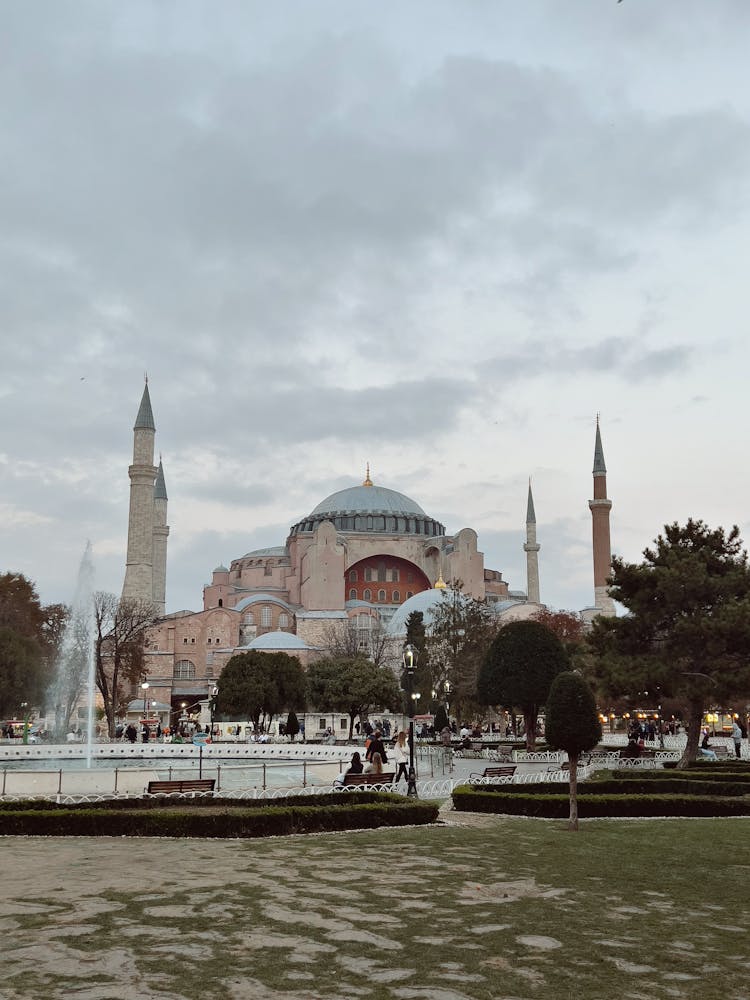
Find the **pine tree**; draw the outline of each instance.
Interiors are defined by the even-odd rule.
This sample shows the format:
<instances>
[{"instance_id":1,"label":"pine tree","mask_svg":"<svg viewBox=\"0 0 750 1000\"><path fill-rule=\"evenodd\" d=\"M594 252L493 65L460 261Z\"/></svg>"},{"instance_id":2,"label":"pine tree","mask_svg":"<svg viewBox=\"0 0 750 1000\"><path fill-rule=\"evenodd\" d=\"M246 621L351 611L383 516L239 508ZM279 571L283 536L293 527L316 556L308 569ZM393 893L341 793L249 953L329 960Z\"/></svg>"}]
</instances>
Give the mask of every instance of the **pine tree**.
<instances>
[{"instance_id":1,"label":"pine tree","mask_svg":"<svg viewBox=\"0 0 750 1000\"><path fill-rule=\"evenodd\" d=\"M624 696L634 701L641 696L682 699L688 703L688 743L679 767L687 766L696 759L704 709L738 696L746 697L750 686L750 568L736 525L726 534L723 528L711 529L702 522L690 519L684 527L675 523L666 526L652 548L645 549L643 562L634 565L615 557L609 594L630 612L625 617L596 619L589 640L592 673L602 692L615 697Z\"/></svg>"}]
</instances>

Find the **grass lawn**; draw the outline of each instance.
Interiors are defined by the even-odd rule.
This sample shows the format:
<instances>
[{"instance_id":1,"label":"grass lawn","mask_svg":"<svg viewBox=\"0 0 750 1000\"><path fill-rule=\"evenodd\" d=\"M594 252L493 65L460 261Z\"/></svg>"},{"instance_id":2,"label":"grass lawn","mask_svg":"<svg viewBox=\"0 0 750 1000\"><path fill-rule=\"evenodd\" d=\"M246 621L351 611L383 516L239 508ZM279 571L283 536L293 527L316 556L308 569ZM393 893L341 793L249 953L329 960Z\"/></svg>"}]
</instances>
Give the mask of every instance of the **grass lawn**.
<instances>
[{"instance_id":1,"label":"grass lawn","mask_svg":"<svg viewBox=\"0 0 750 1000\"><path fill-rule=\"evenodd\" d=\"M697 997L716 995L749 1000L750 958L746 917L750 864L750 819L585 820L578 835L568 833L563 822L450 813L448 826L246 841L5 838L1 850L3 957L1 1000L34 997L98 1000L131 998L225 1000L347 1000L352 997L433 1000L508 1000Z\"/></svg>"}]
</instances>

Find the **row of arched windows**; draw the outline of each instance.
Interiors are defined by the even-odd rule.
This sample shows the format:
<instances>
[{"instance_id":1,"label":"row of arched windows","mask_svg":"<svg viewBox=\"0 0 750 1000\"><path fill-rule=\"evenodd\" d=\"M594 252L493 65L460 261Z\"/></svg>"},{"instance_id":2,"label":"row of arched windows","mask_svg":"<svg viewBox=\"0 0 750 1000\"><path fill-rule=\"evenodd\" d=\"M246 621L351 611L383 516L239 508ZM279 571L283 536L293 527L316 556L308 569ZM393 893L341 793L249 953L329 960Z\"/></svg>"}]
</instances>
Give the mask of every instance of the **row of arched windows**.
<instances>
[{"instance_id":1,"label":"row of arched windows","mask_svg":"<svg viewBox=\"0 0 750 1000\"><path fill-rule=\"evenodd\" d=\"M365 567L363 571L363 575L365 582L386 582L388 579L391 582L399 582L400 574L397 568L386 569L385 565L381 565L376 568L370 567ZM349 581L353 583L358 582L358 570L352 569L349 573Z\"/></svg>"},{"instance_id":2,"label":"row of arched windows","mask_svg":"<svg viewBox=\"0 0 750 1000\"><path fill-rule=\"evenodd\" d=\"M260 626L268 628L272 626L272 608L269 606L262 606L260 610ZM283 629L289 627L289 617L287 613L281 612L278 619L278 626ZM248 625L252 625L256 624L254 612L247 611L243 615L243 624Z\"/></svg>"},{"instance_id":3,"label":"row of arched windows","mask_svg":"<svg viewBox=\"0 0 750 1000\"><path fill-rule=\"evenodd\" d=\"M401 598L399 590L394 590L391 595L390 602L385 590L381 589L377 593L376 601L383 603L387 602L392 603L400 603ZM373 601L372 591L367 587L363 592L362 599L369 602ZM353 588L349 590L349 600L357 600L357 590ZM413 592L409 591L406 595L407 600L413 596Z\"/></svg>"}]
</instances>

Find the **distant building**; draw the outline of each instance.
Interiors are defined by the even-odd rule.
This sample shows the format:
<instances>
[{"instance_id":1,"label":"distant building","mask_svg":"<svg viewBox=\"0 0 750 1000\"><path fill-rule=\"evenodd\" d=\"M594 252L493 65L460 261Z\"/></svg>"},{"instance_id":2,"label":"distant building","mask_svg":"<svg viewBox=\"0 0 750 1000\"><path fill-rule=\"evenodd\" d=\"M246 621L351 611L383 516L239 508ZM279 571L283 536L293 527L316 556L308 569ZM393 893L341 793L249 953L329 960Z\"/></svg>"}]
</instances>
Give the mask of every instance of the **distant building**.
<instances>
[{"instance_id":1,"label":"distant building","mask_svg":"<svg viewBox=\"0 0 750 1000\"><path fill-rule=\"evenodd\" d=\"M304 666L327 652L334 637L345 632L368 654L375 634L382 630L397 638L411 610L429 610L450 580L460 579L466 594L487 601L499 615L509 618L529 617L541 608L535 509L529 484L526 521L527 590L511 591L499 570L486 568L476 532L468 526L453 534L408 496L372 482L368 468L363 483L331 494L290 528L285 544L252 551L214 569L203 591L203 610L164 614L167 555L167 497L162 463L153 466L155 425L146 384L134 428L134 456L129 471L131 484L127 560L123 596L154 601L163 617L150 631L146 662L151 695L178 708L206 700L226 661L237 652L251 649L282 650L299 657ZM592 509L595 575L595 608L586 610L586 617L614 612L605 584L609 563L609 508L600 433L597 421Z\"/></svg>"}]
</instances>

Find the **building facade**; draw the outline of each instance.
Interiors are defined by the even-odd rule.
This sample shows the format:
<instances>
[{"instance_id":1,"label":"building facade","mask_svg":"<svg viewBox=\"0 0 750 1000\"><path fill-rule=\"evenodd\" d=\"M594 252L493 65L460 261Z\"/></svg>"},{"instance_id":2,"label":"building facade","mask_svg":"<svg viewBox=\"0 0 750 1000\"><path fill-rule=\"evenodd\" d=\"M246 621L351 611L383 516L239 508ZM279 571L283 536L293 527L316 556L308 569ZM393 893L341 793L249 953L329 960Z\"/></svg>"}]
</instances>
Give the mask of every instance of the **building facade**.
<instances>
[{"instance_id":1,"label":"building facade","mask_svg":"<svg viewBox=\"0 0 750 1000\"><path fill-rule=\"evenodd\" d=\"M534 502L529 484L526 519L527 590L511 591L499 570L486 567L476 531L468 526L453 534L408 496L373 482L368 471L362 483L331 494L291 527L284 544L251 551L215 568L203 590L202 611L165 614L167 500L162 463L153 466L155 428L147 384L134 428L134 460L130 468L131 492L127 562L123 596L154 600L161 618L149 633L146 663L151 697L172 705L175 713L207 700L225 664L234 653L249 650L283 650L299 657L304 666L329 652L344 636L366 655L381 636L398 639L409 612L439 598L446 581L461 580L465 594L486 601L501 617L528 617L541 608ZM603 547L609 545L609 506L604 540L601 497L601 440L597 424L594 477L594 546L596 574L610 560ZM594 613L611 613L597 575Z\"/></svg>"}]
</instances>

